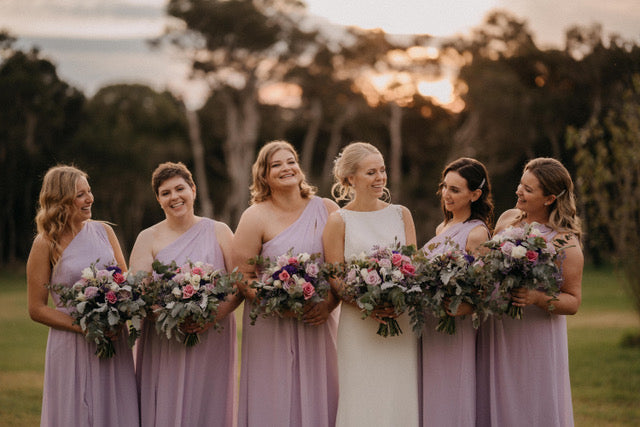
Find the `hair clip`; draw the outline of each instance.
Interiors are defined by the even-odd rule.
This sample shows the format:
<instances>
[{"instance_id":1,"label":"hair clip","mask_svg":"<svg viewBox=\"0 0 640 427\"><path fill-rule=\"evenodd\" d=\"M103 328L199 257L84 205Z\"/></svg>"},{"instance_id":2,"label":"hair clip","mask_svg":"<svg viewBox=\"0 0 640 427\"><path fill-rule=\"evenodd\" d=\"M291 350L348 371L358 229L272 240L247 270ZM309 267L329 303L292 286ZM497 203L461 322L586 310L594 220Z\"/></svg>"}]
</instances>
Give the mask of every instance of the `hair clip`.
<instances>
[{"instance_id":1,"label":"hair clip","mask_svg":"<svg viewBox=\"0 0 640 427\"><path fill-rule=\"evenodd\" d=\"M567 189L563 189L557 196L556 194L556 199L560 197L564 194L565 194L566 190Z\"/></svg>"},{"instance_id":2,"label":"hair clip","mask_svg":"<svg viewBox=\"0 0 640 427\"><path fill-rule=\"evenodd\" d=\"M481 182L477 188L478 189L482 189L486 181L484 177Z\"/></svg>"}]
</instances>

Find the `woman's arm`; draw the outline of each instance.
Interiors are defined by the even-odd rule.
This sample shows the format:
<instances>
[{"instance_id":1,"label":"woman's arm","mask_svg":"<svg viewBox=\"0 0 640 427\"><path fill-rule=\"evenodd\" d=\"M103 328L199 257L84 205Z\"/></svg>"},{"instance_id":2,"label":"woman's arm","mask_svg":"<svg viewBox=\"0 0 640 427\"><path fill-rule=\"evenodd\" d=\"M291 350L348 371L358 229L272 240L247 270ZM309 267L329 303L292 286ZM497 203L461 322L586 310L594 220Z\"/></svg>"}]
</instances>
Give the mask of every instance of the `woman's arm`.
<instances>
[{"instance_id":1,"label":"woman's arm","mask_svg":"<svg viewBox=\"0 0 640 427\"><path fill-rule=\"evenodd\" d=\"M406 245L416 245L417 241L415 227L413 219L411 213L408 208L402 206L402 211L405 233Z\"/></svg>"},{"instance_id":2,"label":"woman's arm","mask_svg":"<svg viewBox=\"0 0 640 427\"><path fill-rule=\"evenodd\" d=\"M47 289L51 276L51 270L49 256L49 246L47 240L41 236L39 234L34 241L28 258L26 270L27 276L28 298L28 309L31 319L50 327L57 329L80 333L83 333L79 325L73 323L73 318L65 313L48 306L48 300L49 290Z\"/></svg>"},{"instance_id":3,"label":"woman's arm","mask_svg":"<svg viewBox=\"0 0 640 427\"><path fill-rule=\"evenodd\" d=\"M249 260L260 254L262 247L264 230L263 217L260 213L261 208L257 205L253 205L246 210L242 215L235 233L232 240L232 264L237 267L243 276L243 280L238 283L239 289L248 301L253 301L257 292L250 287L251 282L257 278L256 270L256 266L248 263Z\"/></svg>"},{"instance_id":4,"label":"woman's arm","mask_svg":"<svg viewBox=\"0 0 640 427\"><path fill-rule=\"evenodd\" d=\"M127 267L126 263L120 244L116 235L112 227L106 223L102 223L108 236L109 241L112 247L114 253L115 261L122 271L127 271Z\"/></svg>"},{"instance_id":5,"label":"woman's arm","mask_svg":"<svg viewBox=\"0 0 640 427\"><path fill-rule=\"evenodd\" d=\"M233 233L229 227L224 223L216 221L215 226L217 239L222 251L227 271L231 272L235 267L232 260L233 254L232 247L233 237ZM226 301L220 304L216 318L216 322L220 321L235 310L243 300L242 294L238 291L228 297Z\"/></svg>"},{"instance_id":6,"label":"woman's arm","mask_svg":"<svg viewBox=\"0 0 640 427\"><path fill-rule=\"evenodd\" d=\"M543 292L535 290L520 289L513 292L512 297L513 305L522 307L533 304L546 311L552 314L565 315L571 315L576 314L581 303L581 288L584 260L583 254L578 239L572 236L564 239L567 243L567 248L563 249L564 257L561 262L562 274L563 281L561 291L556 300L552 301L550 297Z\"/></svg>"},{"instance_id":7,"label":"woman's arm","mask_svg":"<svg viewBox=\"0 0 640 427\"><path fill-rule=\"evenodd\" d=\"M136 239L130 255L129 264L130 270L132 273L136 273L140 271L148 272L152 272L152 265L154 258L152 248L154 233L153 227L141 231Z\"/></svg>"}]
</instances>

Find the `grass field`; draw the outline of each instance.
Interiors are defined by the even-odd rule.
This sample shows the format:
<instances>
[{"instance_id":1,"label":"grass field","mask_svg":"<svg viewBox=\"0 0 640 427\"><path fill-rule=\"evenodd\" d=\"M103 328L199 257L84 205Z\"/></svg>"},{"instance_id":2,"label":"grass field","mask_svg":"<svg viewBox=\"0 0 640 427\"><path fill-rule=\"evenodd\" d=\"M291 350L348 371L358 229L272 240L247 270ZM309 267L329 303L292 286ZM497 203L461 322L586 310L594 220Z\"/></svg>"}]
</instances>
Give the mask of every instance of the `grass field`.
<instances>
[{"instance_id":1,"label":"grass field","mask_svg":"<svg viewBox=\"0 0 640 427\"><path fill-rule=\"evenodd\" d=\"M625 335L640 330L640 321L623 289L621 280L609 269L597 269L587 268L583 283L583 302L578 315L568 317L571 378L576 426L640 426L640 348L623 347L620 343ZM25 277L22 271L2 271L0 275L0 369L0 426L37 426L39 422L47 328L30 320L27 313Z\"/></svg>"}]
</instances>

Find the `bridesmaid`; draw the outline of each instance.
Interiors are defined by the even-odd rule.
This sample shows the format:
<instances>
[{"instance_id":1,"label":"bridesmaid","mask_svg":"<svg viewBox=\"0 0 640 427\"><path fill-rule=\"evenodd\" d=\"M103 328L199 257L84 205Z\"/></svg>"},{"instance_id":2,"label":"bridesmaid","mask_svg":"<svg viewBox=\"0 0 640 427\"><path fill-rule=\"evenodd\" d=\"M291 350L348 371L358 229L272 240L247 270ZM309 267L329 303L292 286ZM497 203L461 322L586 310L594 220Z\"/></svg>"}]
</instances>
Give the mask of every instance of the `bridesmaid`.
<instances>
[{"instance_id":1,"label":"bridesmaid","mask_svg":"<svg viewBox=\"0 0 640 427\"><path fill-rule=\"evenodd\" d=\"M497 235L509 226L522 226L527 223L538 222L548 241L559 238L568 242L561 265L563 282L557 300L552 302L542 291L520 289L512 293L513 304L523 308L523 318L518 320L505 316L501 319L494 318L480 326L478 341L477 368L477 426L574 426L569 375L566 321L565 315L576 314L581 301L581 285L584 260L580 245L581 227L576 212L573 182L566 168L557 160L550 158L536 158L526 165L516 192L517 198L516 208L502 214L496 225Z\"/></svg>"},{"instance_id":2,"label":"bridesmaid","mask_svg":"<svg viewBox=\"0 0 640 427\"><path fill-rule=\"evenodd\" d=\"M338 394L337 383L336 336L338 312L334 311L337 302L330 292L328 301L308 307L302 321L292 318L260 318L251 326L249 317L250 305L244 307L238 426L250 426L334 426ZM242 215L234 239L234 260L250 283L255 276L255 267L247 264L247 260L257 255L274 258L285 253L292 248L294 253L313 253L324 252L321 237L328 215L337 209L337 205L329 200L314 196L315 189L308 184L299 166L296 150L286 141L273 141L262 147L252 168L251 205ZM256 292L245 284L242 289L248 303L254 299Z\"/></svg>"},{"instance_id":3,"label":"bridesmaid","mask_svg":"<svg viewBox=\"0 0 640 427\"><path fill-rule=\"evenodd\" d=\"M351 300L343 300L338 333L338 354L340 393L336 425L348 427L363 426L397 426L410 427L419 425L418 382L418 342L411 330L407 313L401 315L396 319L404 333L399 336L383 337L376 334L380 319L391 315L388 308L377 308L369 318L362 319L361 311ZM345 147L335 163L334 170L335 185L332 189L338 200L349 200L344 208L330 215L323 236L326 260L333 263L342 262L372 249L374 245L390 245L397 241L403 244L416 245L415 229L410 211L404 206L387 203L381 198L388 198L386 167L382 156L378 149L369 143L355 142ZM332 284L339 295L342 284L336 281Z\"/></svg>"},{"instance_id":4,"label":"bridesmaid","mask_svg":"<svg viewBox=\"0 0 640 427\"><path fill-rule=\"evenodd\" d=\"M46 351L41 426L62 426L81 425L104 426L138 426L138 405L132 354L126 343L126 331L113 338L116 352L112 358L100 359L95 355L96 345L86 341L80 326L74 324L67 308L61 305L59 295L51 293L56 308L48 306L48 284L63 284L71 286L81 278L81 271L98 260L97 269L116 263L125 272L126 265L120 246L112 228L104 222L91 221L91 209L94 199L86 173L73 167L61 165L50 168L44 178L39 198L39 209L35 219L38 231L27 262L28 308L31 319L50 327Z\"/></svg>"},{"instance_id":5,"label":"bridesmaid","mask_svg":"<svg viewBox=\"0 0 640 427\"><path fill-rule=\"evenodd\" d=\"M224 328L219 333L208 324L200 330L200 344L187 348L184 344L157 334L152 319L145 319L142 335L137 346L136 367L140 399L141 422L143 426L232 426L234 422L234 405L236 377L236 323L232 313L242 300L234 295L220 305L216 320ZM232 231L225 223L194 215L196 188L191 174L184 164L167 162L159 165L152 175L152 188L166 218L140 233L133 247L130 262L132 271L151 271L154 259L167 264L175 260L178 265L191 261L200 261L213 264L215 268L230 271Z\"/></svg>"},{"instance_id":6,"label":"bridesmaid","mask_svg":"<svg viewBox=\"0 0 640 427\"><path fill-rule=\"evenodd\" d=\"M451 335L436 331L438 320L431 316L427 318L421 341L421 371L422 380L421 413L423 426L472 426L475 422L475 387L476 331L469 317L456 318L456 335ZM445 167L438 192L441 198L444 220L436 229L436 235L424 247L437 244L429 255L440 254L451 248L446 242L451 242L467 253L472 253L489 238L489 228L492 220L493 208L489 178L485 166L473 158L459 158ZM449 313L458 316L465 316L473 313L473 307L467 303L462 303L459 307L457 313Z\"/></svg>"}]
</instances>

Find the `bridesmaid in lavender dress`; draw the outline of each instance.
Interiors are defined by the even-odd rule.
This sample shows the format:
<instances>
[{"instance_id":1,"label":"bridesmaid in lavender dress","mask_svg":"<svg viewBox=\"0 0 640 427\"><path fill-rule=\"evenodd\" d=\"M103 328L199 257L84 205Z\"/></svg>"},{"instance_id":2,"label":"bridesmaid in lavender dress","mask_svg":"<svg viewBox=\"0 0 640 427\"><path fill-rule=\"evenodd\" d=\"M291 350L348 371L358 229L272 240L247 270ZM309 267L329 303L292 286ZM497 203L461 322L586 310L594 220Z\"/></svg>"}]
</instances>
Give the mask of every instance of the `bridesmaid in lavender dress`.
<instances>
[{"instance_id":1,"label":"bridesmaid in lavender dress","mask_svg":"<svg viewBox=\"0 0 640 427\"><path fill-rule=\"evenodd\" d=\"M200 343L188 348L178 341L156 334L154 322L146 319L136 353L136 368L140 397L141 425L146 426L234 426L234 405L236 386L236 331L235 318L232 313L242 300L235 295L220 305L216 320L224 328L219 332L207 325L201 328L189 327L188 332L200 332ZM212 263L216 269L230 270L232 232L226 224L194 215L196 189L190 171L181 163L168 163L158 165L152 176L152 186L166 219L140 233L131 254L131 271L151 271L151 264L155 259L165 263L175 261L179 265L189 261Z\"/></svg>"},{"instance_id":2,"label":"bridesmaid in lavender dress","mask_svg":"<svg viewBox=\"0 0 640 427\"><path fill-rule=\"evenodd\" d=\"M395 316L394 310L387 307L377 307L369 318L362 319L362 312L352 300L342 300L338 338L338 356L340 392L336 425L346 427L369 426L392 427L397 426L410 427L419 425L418 378L418 340L411 331L408 314L404 313L396 318L404 334L392 337L382 337L375 333L382 318ZM330 262L342 262L372 249L374 245L390 245L397 241L401 244L416 245L416 238L414 224L410 211L404 206L387 203L381 199L389 195L386 186L386 170L383 157L377 148L368 143L354 142L345 147L334 165L334 192L339 200L349 200L345 207L330 215L323 237L326 259ZM336 281L331 284L339 295L343 284Z\"/></svg>"},{"instance_id":3,"label":"bridesmaid in lavender dress","mask_svg":"<svg viewBox=\"0 0 640 427\"><path fill-rule=\"evenodd\" d=\"M244 309L238 426L309 427L328 427L334 425L338 393L336 351L337 310L335 297L330 293L327 301L308 306L301 322L294 318L261 317L251 326L249 317L250 307L246 303ZM263 146L253 166L252 205L242 214L234 239L234 260L250 283L255 276L255 268L246 261L257 255L274 258L292 249L294 254L302 252L313 253L324 252L321 237L328 214L338 208L332 201L314 196L315 189L308 185L298 163L297 152L288 142L274 141ZM248 303L255 298L255 291L244 284L242 288Z\"/></svg>"},{"instance_id":4,"label":"bridesmaid in lavender dress","mask_svg":"<svg viewBox=\"0 0 640 427\"><path fill-rule=\"evenodd\" d=\"M116 263L121 269L126 270L124 258L113 229L106 223L91 221L91 207L94 199L85 173L71 166L57 166L50 169L45 176L40 194L40 204L36 220L38 230L27 263L28 305L30 318L50 328L47 344L41 422L41 426L64 426L81 425L104 426L138 426L138 407L132 354L127 345L125 330L113 338L116 354L110 359L99 359L95 354L96 344L87 342L80 327L74 323L67 308L60 305L60 297L55 293L51 293L56 308L48 307L48 284L64 284L71 286L81 278L81 271L98 260L97 268Z\"/></svg>"},{"instance_id":5,"label":"bridesmaid in lavender dress","mask_svg":"<svg viewBox=\"0 0 640 427\"><path fill-rule=\"evenodd\" d=\"M452 427L472 426L475 422L476 352L476 333L470 317L457 317L456 322L456 335L436 331L438 320L430 315L426 320L421 340L421 422L423 426ZM472 253L490 236L488 227L492 220L493 208L489 178L486 169L482 163L470 158L460 158L446 166L443 172L439 192L445 220L436 228L436 235L424 247L431 250L430 255L440 254L456 246L468 253ZM472 314L474 308L467 303L462 303L456 313L449 313L458 316L464 316Z\"/></svg>"},{"instance_id":6,"label":"bridesmaid in lavender dress","mask_svg":"<svg viewBox=\"0 0 640 427\"><path fill-rule=\"evenodd\" d=\"M559 237L568 242L561 265L563 280L560 293L554 302L541 291L520 289L512 293L512 304L523 308L523 318L518 320L507 317L490 319L480 327L478 340L477 369L477 426L574 426L569 375L566 322L565 315L575 314L580 306L583 259L580 243L581 228L576 212L572 180L565 167L553 158L536 158L526 165L516 192L518 198L516 208L503 213L497 222L496 233L500 233L508 227L538 222L549 241Z\"/></svg>"}]
</instances>

